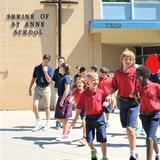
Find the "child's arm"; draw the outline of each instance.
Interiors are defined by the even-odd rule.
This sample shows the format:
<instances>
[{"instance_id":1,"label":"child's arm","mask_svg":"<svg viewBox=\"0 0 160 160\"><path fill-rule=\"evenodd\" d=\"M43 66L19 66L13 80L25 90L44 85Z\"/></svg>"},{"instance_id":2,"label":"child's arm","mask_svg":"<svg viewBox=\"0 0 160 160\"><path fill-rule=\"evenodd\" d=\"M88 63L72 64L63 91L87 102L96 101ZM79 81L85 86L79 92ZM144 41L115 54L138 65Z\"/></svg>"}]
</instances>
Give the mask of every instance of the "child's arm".
<instances>
[{"instance_id":1,"label":"child's arm","mask_svg":"<svg viewBox=\"0 0 160 160\"><path fill-rule=\"evenodd\" d=\"M76 114L73 120L72 121L70 128L71 126L71 128L75 126L76 121L81 112L81 109L76 109Z\"/></svg>"},{"instance_id":2,"label":"child's arm","mask_svg":"<svg viewBox=\"0 0 160 160\"><path fill-rule=\"evenodd\" d=\"M70 98L70 103L71 101L72 105L76 105L75 97L72 95Z\"/></svg>"},{"instance_id":3,"label":"child's arm","mask_svg":"<svg viewBox=\"0 0 160 160\"><path fill-rule=\"evenodd\" d=\"M111 94L111 105L113 109L113 112L117 107L117 95L118 91L115 92Z\"/></svg>"},{"instance_id":4,"label":"child's arm","mask_svg":"<svg viewBox=\"0 0 160 160\"><path fill-rule=\"evenodd\" d=\"M63 94L62 98L60 102L60 106L63 107L64 101L68 95L70 91L70 84L65 84L65 90Z\"/></svg>"}]
</instances>

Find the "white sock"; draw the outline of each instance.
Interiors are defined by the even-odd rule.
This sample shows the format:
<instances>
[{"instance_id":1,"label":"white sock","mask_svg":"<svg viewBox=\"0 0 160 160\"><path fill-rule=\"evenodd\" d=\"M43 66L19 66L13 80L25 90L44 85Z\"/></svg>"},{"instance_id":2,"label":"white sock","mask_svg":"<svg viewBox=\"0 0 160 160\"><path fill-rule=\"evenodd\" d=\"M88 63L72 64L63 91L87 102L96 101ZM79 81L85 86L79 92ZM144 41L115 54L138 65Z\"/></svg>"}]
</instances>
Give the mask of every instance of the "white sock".
<instances>
[{"instance_id":1,"label":"white sock","mask_svg":"<svg viewBox=\"0 0 160 160\"><path fill-rule=\"evenodd\" d=\"M39 123L42 121L40 119L36 119L36 122Z\"/></svg>"},{"instance_id":2,"label":"white sock","mask_svg":"<svg viewBox=\"0 0 160 160\"><path fill-rule=\"evenodd\" d=\"M46 124L49 124L50 122L50 120L46 120Z\"/></svg>"},{"instance_id":3,"label":"white sock","mask_svg":"<svg viewBox=\"0 0 160 160\"><path fill-rule=\"evenodd\" d=\"M49 123L51 121L48 119L47 118L46 123Z\"/></svg>"},{"instance_id":4,"label":"white sock","mask_svg":"<svg viewBox=\"0 0 160 160\"><path fill-rule=\"evenodd\" d=\"M130 152L130 156L134 156L132 157L136 158L136 151L135 150L131 150Z\"/></svg>"},{"instance_id":5,"label":"white sock","mask_svg":"<svg viewBox=\"0 0 160 160\"><path fill-rule=\"evenodd\" d=\"M97 148L93 148L92 150L91 148L91 151L95 151L96 149Z\"/></svg>"}]
</instances>

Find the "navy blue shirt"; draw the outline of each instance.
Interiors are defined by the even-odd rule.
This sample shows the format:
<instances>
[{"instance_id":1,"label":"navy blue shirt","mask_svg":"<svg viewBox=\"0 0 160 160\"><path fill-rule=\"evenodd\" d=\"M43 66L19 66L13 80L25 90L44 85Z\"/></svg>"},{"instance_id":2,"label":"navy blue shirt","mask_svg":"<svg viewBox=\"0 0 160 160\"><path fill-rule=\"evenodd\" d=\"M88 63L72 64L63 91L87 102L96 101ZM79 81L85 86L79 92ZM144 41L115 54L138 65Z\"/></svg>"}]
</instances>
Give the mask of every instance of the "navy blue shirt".
<instances>
[{"instance_id":1,"label":"navy blue shirt","mask_svg":"<svg viewBox=\"0 0 160 160\"><path fill-rule=\"evenodd\" d=\"M153 82L158 83L160 84L160 79L158 78L158 74L157 73L155 74L151 74L150 80Z\"/></svg>"},{"instance_id":2,"label":"navy blue shirt","mask_svg":"<svg viewBox=\"0 0 160 160\"><path fill-rule=\"evenodd\" d=\"M49 85L49 84L46 79L45 76L44 72L43 71L42 64L37 65L34 69L33 74L33 78L36 78L36 83L38 86L45 87ZM50 65L46 65L48 66L48 74L52 79L54 72L54 70Z\"/></svg>"},{"instance_id":3,"label":"navy blue shirt","mask_svg":"<svg viewBox=\"0 0 160 160\"><path fill-rule=\"evenodd\" d=\"M60 78L60 77L63 75L59 73L59 67L55 69L54 74L52 79L55 83L54 87L57 88L58 88L58 82Z\"/></svg>"},{"instance_id":4,"label":"navy blue shirt","mask_svg":"<svg viewBox=\"0 0 160 160\"><path fill-rule=\"evenodd\" d=\"M61 76L58 82L58 96L63 96L63 94L65 90L65 84L70 84L71 86L72 81L71 77L68 75L65 74ZM71 94L70 92L69 95Z\"/></svg>"}]
</instances>

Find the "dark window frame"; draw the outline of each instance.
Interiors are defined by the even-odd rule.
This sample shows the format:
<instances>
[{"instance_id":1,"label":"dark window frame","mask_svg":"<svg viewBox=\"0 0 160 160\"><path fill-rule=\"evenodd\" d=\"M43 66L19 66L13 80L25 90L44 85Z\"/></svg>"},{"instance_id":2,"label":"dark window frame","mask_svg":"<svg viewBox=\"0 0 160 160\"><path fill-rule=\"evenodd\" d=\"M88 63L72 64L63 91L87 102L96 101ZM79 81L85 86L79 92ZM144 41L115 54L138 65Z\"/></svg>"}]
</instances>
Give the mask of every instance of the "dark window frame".
<instances>
[{"instance_id":1,"label":"dark window frame","mask_svg":"<svg viewBox=\"0 0 160 160\"><path fill-rule=\"evenodd\" d=\"M160 61L160 46L137 46L139 47L135 47L136 51L136 63L139 64L144 64L146 59L149 55L155 53L156 55L157 53Z\"/></svg>"}]
</instances>

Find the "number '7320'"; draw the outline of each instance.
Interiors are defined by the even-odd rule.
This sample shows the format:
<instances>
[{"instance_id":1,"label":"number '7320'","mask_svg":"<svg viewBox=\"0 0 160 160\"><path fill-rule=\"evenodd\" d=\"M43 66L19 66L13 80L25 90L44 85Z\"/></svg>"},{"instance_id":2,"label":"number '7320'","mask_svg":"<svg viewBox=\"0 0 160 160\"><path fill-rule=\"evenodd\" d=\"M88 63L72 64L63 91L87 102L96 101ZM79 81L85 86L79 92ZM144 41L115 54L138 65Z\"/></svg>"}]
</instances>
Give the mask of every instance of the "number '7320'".
<instances>
[{"instance_id":1,"label":"number '7320'","mask_svg":"<svg viewBox=\"0 0 160 160\"><path fill-rule=\"evenodd\" d=\"M108 28L121 28L121 23L105 23L105 27Z\"/></svg>"}]
</instances>

